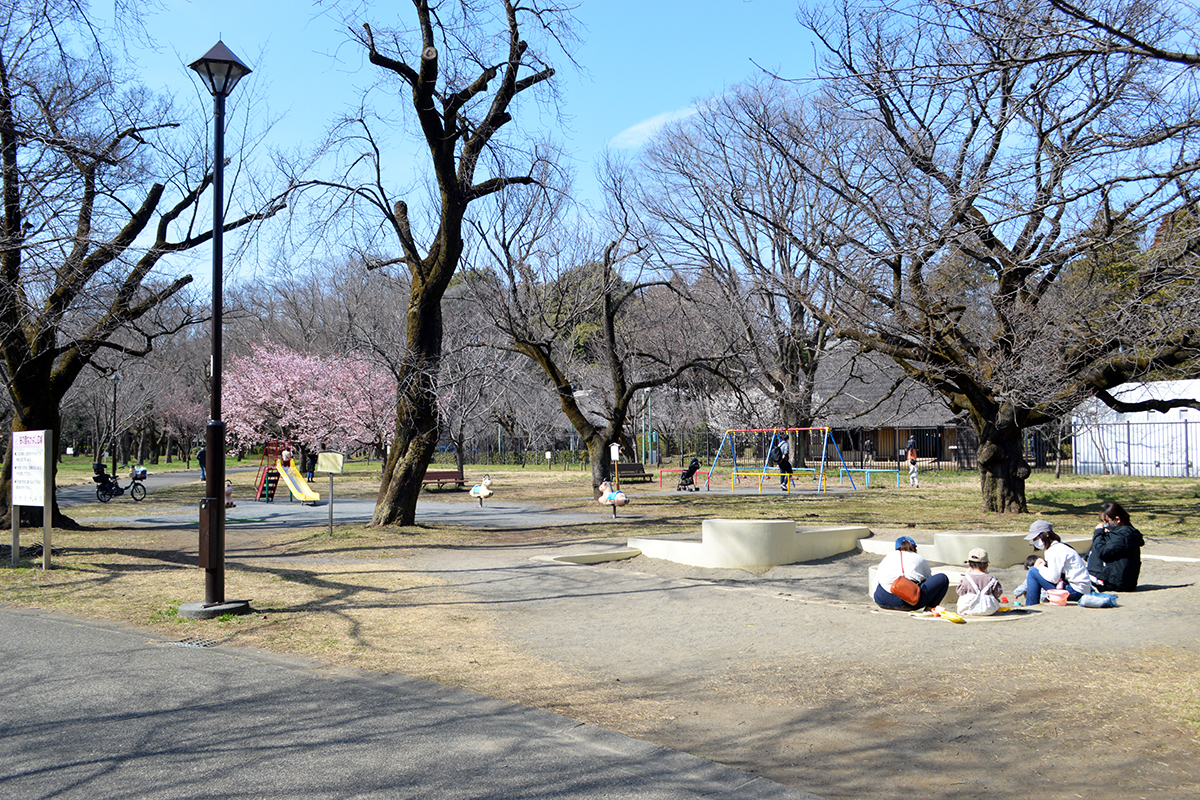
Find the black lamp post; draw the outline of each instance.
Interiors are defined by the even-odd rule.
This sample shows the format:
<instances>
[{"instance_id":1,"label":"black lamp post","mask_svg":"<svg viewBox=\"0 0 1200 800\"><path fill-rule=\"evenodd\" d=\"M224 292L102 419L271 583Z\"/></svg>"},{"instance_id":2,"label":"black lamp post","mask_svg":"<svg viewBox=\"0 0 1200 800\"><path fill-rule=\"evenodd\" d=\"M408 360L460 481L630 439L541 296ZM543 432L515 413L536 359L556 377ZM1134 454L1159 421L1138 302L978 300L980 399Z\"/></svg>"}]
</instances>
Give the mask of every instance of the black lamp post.
<instances>
[{"instance_id":1,"label":"black lamp post","mask_svg":"<svg viewBox=\"0 0 1200 800\"><path fill-rule=\"evenodd\" d=\"M200 509L200 566L205 569L205 600L201 603L184 603L179 610L180 615L193 618L211 618L226 614L248 613L249 601L226 601L224 582L225 518L224 490L225 478L225 425L221 417L223 292L223 218L224 126L225 99L240 79L252 71L220 41L206 54L189 66L198 73L214 99L213 231L212 240L212 313L211 416L206 429L206 495Z\"/></svg>"}]
</instances>

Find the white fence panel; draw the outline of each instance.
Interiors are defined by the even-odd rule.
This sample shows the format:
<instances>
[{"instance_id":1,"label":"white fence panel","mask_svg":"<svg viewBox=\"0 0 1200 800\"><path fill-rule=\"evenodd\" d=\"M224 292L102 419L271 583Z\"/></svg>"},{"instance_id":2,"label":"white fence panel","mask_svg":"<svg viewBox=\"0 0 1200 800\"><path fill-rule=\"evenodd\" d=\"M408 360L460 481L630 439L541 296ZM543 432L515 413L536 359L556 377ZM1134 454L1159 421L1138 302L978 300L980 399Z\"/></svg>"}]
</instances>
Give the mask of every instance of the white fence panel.
<instances>
[{"instance_id":1,"label":"white fence panel","mask_svg":"<svg viewBox=\"0 0 1200 800\"><path fill-rule=\"evenodd\" d=\"M1200 425L1183 420L1175 422L1124 422L1081 426L1076 429L1072 449L1075 473L1080 474L1115 474L1135 476L1188 478L1197 476L1195 461L1200 455Z\"/></svg>"}]
</instances>

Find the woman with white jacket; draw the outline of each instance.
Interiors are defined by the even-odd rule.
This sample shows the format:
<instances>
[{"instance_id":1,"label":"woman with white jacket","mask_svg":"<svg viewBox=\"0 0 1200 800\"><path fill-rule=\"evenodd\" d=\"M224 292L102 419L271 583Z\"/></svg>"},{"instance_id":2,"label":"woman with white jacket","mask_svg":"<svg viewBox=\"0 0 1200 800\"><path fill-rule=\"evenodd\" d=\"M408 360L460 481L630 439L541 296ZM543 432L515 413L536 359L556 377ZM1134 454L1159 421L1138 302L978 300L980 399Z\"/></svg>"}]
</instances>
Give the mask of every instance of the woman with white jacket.
<instances>
[{"instance_id":1,"label":"woman with white jacket","mask_svg":"<svg viewBox=\"0 0 1200 800\"><path fill-rule=\"evenodd\" d=\"M1049 521L1037 520L1030 527L1030 532L1024 539L1031 541L1035 550L1045 550L1044 563L1029 569L1026 582L1026 605L1038 605L1044 591L1057 588L1060 581L1069 593L1068 600L1074 601L1091 592L1091 582L1086 563L1076 550L1062 542Z\"/></svg>"}]
</instances>

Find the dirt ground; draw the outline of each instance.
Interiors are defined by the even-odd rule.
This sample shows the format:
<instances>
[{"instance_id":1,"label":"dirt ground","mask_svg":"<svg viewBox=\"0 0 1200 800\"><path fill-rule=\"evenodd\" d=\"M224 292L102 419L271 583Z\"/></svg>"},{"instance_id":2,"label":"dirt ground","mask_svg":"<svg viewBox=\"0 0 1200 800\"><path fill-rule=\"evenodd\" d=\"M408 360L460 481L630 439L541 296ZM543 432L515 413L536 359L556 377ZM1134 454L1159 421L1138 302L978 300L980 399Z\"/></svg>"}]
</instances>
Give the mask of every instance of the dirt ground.
<instances>
[{"instance_id":1,"label":"dirt ground","mask_svg":"<svg viewBox=\"0 0 1200 800\"><path fill-rule=\"evenodd\" d=\"M832 798L894 797L1179 798L1200 796L1200 625L1197 620L1199 562L1146 560L1139 593L1123 595L1118 609L1040 607L962 625L877 610L866 598L866 572L880 557L861 553L755 573L695 568L643 557L593 566L545 566L536 591L526 596L511 585L527 564L504 570L474 568L475 554L454 557L457 590L480 597L495 633L515 651L527 654L527 674L512 676L507 696L709 758ZM1146 551L1200 558L1200 541L1153 541ZM576 677L576 691L549 697L539 686L538 664L550 667L547 684L562 688L559 670ZM448 568L446 553L422 554L413 559L425 569ZM1009 592L1025 574L1019 567L995 572Z\"/></svg>"},{"instance_id":2,"label":"dirt ground","mask_svg":"<svg viewBox=\"0 0 1200 800\"><path fill-rule=\"evenodd\" d=\"M643 557L591 566L566 565L551 558L619 547L624 537L560 537L553 531L519 531L412 545L230 531L229 597L252 597L257 614L222 623L228 643L309 654L330 665L403 672L535 706L724 763L830 798L1141 798L1193 798L1200 795L1200 562L1146 560L1138 593L1122 595L1120 608L1099 610L1048 606L962 625L877 610L866 596L867 571L880 557L858 553L755 573L694 568ZM94 590L109 599L138 596L137 604L111 612L163 633L189 627L160 609L195 595L194 529L117 532L119 546L88 533L61 533L61 569L41 578L33 569L5 579L0 602L46 606L57 595L60 611ZM1200 540L1151 540L1144 552L1200 559ZM1020 567L995 572L1009 593L1025 573ZM932 541L932 532L904 529L920 541ZM876 530L876 535L893 539L900 531Z\"/></svg>"},{"instance_id":3,"label":"dirt ground","mask_svg":"<svg viewBox=\"0 0 1200 800\"><path fill-rule=\"evenodd\" d=\"M1142 584L1152 590L1122 597L1121 609L1103 610L1041 606L1000 619L971 620L963 626L874 609L865 596L865 574L878 557L859 554L816 564L775 568L762 576L729 578L646 559L616 567L672 574L789 598L790 619L772 632L781 642L771 649L749 648L720 674L696 675L705 691L690 693L670 723L648 725L647 738L702 754L829 797L993 797L1062 798L1196 797L1200 792L1200 667L1197 663L1196 564L1148 562ZM996 571L1007 589L1015 586L1023 569Z\"/></svg>"}]
</instances>

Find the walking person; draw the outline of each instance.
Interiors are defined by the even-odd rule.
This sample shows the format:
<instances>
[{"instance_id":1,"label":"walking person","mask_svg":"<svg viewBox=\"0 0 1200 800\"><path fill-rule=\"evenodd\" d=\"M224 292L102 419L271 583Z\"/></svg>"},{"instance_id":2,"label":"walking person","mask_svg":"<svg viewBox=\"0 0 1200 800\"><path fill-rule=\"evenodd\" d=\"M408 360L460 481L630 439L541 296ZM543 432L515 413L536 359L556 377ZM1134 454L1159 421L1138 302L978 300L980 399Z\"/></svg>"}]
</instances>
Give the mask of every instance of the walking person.
<instances>
[{"instance_id":1,"label":"walking person","mask_svg":"<svg viewBox=\"0 0 1200 800\"><path fill-rule=\"evenodd\" d=\"M206 479L206 448L202 446L197 454L197 460L199 465L202 481Z\"/></svg>"},{"instance_id":2,"label":"walking person","mask_svg":"<svg viewBox=\"0 0 1200 800\"><path fill-rule=\"evenodd\" d=\"M915 444L915 437L910 437L906 445L907 456L910 486L919 488L919 481L917 461L917 452Z\"/></svg>"},{"instance_id":3,"label":"walking person","mask_svg":"<svg viewBox=\"0 0 1200 800\"><path fill-rule=\"evenodd\" d=\"M789 458L789 445L787 436L783 436L776 445L776 449L778 457L778 465L781 476L781 490L787 491L789 482L793 474L793 468Z\"/></svg>"}]
</instances>

